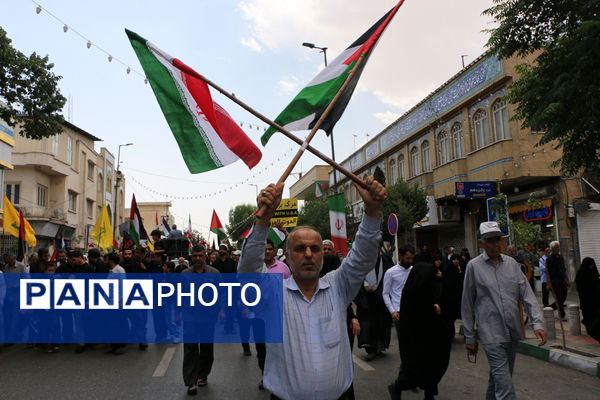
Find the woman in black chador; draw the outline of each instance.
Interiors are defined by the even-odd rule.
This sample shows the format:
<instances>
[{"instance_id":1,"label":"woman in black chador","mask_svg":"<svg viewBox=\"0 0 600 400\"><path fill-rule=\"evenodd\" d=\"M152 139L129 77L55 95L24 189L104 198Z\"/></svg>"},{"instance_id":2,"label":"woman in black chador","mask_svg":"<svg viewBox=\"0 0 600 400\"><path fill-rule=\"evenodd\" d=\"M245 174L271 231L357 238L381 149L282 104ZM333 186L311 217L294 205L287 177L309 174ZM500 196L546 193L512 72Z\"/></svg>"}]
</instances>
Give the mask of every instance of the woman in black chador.
<instances>
[{"instance_id":1,"label":"woman in black chador","mask_svg":"<svg viewBox=\"0 0 600 400\"><path fill-rule=\"evenodd\" d=\"M585 257L576 275L576 285L580 300L580 306L582 311L583 317L582 321L586 328L587 334L600 342L600 276L593 258Z\"/></svg>"},{"instance_id":2,"label":"woman in black chador","mask_svg":"<svg viewBox=\"0 0 600 400\"><path fill-rule=\"evenodd\" d=\"M440 308L442 293L442 281L437 269L432 264L420 262L413 267L403 289L400 310L400 327L399 338L400 344L401 366L397 380L388 387L393 399L400 399L401 391L418 387L425 391L425 399L433 399L438 393L437 386L447 369L450 353L444 321L441 316L444 311Z\"/></svg>"}]
</instances>

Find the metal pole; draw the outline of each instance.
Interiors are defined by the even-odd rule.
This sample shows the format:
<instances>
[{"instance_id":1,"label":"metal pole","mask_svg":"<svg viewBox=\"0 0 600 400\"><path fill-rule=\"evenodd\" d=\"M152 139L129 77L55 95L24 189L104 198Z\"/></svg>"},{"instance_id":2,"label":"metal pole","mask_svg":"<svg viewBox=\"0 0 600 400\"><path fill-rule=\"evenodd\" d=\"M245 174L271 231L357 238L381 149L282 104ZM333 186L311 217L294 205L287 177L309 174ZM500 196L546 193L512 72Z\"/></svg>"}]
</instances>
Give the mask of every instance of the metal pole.
<instances>
[{"instance_id":1,"label":"metal pole","mask_svg":"<svg viewBox=\"0 0 600 400\"><path fill-rule=\"evenodd\" d=\"M113 217L113 238L115 238L117 234L117 221L118 199L118 186L120 178L120 155L121 147L134 145L132 143L125 144L120 144L118 147L118 153L116 173L114 189L114 196L115 196L113 204L114 204Z\"/></svg>"}]
</instances>

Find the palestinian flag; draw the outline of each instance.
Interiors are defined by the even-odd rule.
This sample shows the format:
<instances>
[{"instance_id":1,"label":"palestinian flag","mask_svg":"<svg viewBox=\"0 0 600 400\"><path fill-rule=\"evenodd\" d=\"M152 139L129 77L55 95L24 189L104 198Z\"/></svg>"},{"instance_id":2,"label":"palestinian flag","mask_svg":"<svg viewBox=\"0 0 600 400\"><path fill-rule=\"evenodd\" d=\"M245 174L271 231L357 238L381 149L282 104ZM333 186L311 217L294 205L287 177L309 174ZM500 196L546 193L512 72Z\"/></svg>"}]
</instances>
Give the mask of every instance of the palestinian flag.
<instances>
[{"instance_id":1,"label":"palestinian flag","mask_svg":"<svg viewBox=\"0 0 600 400\"><path fill-rule=\"evenodd\" d=\"M200 75L182 62L159 49L153 44L137 34L126 29L131 44L142 66L164 115L177 142L187 167L191 173L198 173L222 167L242 159L250 169L258 163L262 156L261 152L223 108L213 101L207 84L202 80Z\"/></svg>"},{"instance_id":2,"label":"palestinian flag","mask_svg":"<svg viewBox=\"0 0 600 400\"><path fill-rule=\"evenodd\" d=\"M140 240L147 240L148 236L143 225L141 216L135 199L135 195L133 195L132 200L130 211L129 232L131 238L137 247L140 247Z\"/></svg>"},{"instance_id":3,"label":"palestinian flag","mask_svg":"<svg viewBox=\"0 0 600 400\"><path fill-rule=\"evenodd\" d=\"M320 127L329 134L343 113L351 97L369 57L378 40L404 0L400 0L398 4L386 14L336 58L307 85L278 116L275 121L290 131L308 130L312 129L331 102L346 80L350 72L354 67L363 53L365 57L352 79ZM260 139L264 147L276 130L271 126Z\"/></svg>"},{"instance_id":4,"label":"palestinian flag","mask_svg":"<svg viewBox=\"0 0 600 400\"><path fill-rule=\"evenodd\" d=\"M162 217L161 228L162 232L164 236L168 236L170 232L170 230L169 226L164 217Z\"/></svg>"},{"instance_id":5,"label":"palestinian flag","mask_svg":"<svg viewBox=\"0 0 600 400\"><path fill-rule=\"evenodd\" d=\"M222 240L227 238L227 235L217 215L215 210L213 210L212 218L211 220L210 231L217 235L220 244Z\"/></svg>"},{"instance_id":6,"label":"palestinian flag","mask_svg":"<svg viewBox=\"0 0 600 400\"><path fill-rule=\"evenodd\" d=\"M315 198L318 199L325 194L325 187L318 182L316 182L315 191Z\"/></svg>"},{"instance_id":7,"label":"palestinian flag","mask_svg":"<svg viewBox=\"0 0 600 400\"><path fill-rule=\"evenodd\" d=\"M331 238L334 244L335 249L341 251L344 255L348 253L347 244L346 227L345 204L344 193L340 193L328 197L330 225Z\"/></svg>"},{"instance_id":8,"label":"palestinian flag","mask_svg":"<svg viewBox=\"0 0 600 400\"><path fill-rule=\"evenodd\" d=\"M285 233L276 228L270 228L267 237L269 239L273 242L275 248L276 248L286 239Z\"/></svg>"},{"instance_id":9,"label":"palestinian flag","mask_svg":"<svg viewBox=\"0 0 600 400\"><path fill-rule=\"evenodd\" d=\"M192 235L192 227L191 218L191 214L187 214L189 215L188 222L188 228L187 236L191 241Z\"/></svg>"}]
</instances>

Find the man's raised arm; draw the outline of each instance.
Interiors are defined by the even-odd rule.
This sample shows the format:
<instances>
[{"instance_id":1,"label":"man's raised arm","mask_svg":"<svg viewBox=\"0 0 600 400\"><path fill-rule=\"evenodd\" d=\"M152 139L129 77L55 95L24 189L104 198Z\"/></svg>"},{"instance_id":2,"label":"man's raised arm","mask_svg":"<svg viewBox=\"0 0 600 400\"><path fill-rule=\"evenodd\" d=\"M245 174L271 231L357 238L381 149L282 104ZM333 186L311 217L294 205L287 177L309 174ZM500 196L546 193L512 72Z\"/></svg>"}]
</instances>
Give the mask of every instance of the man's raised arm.
<instances>
[{"instance_id":1,"label":"man's raised arm","mask_svg":"<svg viewBox=\"0 0 600 400\"><path fill-rule=\"evenodd\" d=\"M264 264L264 258L267 236L270 226L271 217L281 201L284 185L283 183L276 184L271 184L260 192L257 198L257 203L260 213L244 245L238 266L238 273L245 273L268 272Z\"/></svg>"}]
</instances>

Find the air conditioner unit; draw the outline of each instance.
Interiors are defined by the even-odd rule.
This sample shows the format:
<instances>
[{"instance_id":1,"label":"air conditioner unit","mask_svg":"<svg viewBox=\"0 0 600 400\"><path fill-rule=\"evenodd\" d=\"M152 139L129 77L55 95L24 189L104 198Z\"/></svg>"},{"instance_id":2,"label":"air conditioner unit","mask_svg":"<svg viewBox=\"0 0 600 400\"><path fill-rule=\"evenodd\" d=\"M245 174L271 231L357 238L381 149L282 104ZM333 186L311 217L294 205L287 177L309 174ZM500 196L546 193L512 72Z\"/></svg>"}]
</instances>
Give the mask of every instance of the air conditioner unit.
<instances>
[{"instance_id":1,"label":"air conditioner unit","mask_svg":"<svg viewBox=\"0 0 600 400\"><path fill-rule=\"evenodd\" d=\"M439 222L456 222L461 220L460 212L460 206L440 206L438 210L439 210Z\"/></svg>"},{"instance_id":2,"label":"air conditioner unit","mask_svg":"<svg viewBox=\"0 0 600 400\"><path fill-rule=\"evenodd\" d=\"M62 209L53 209L52 212L52 218L59 219L63 219L64 217L64 213Z\"/></svg>"}]
</instances>

